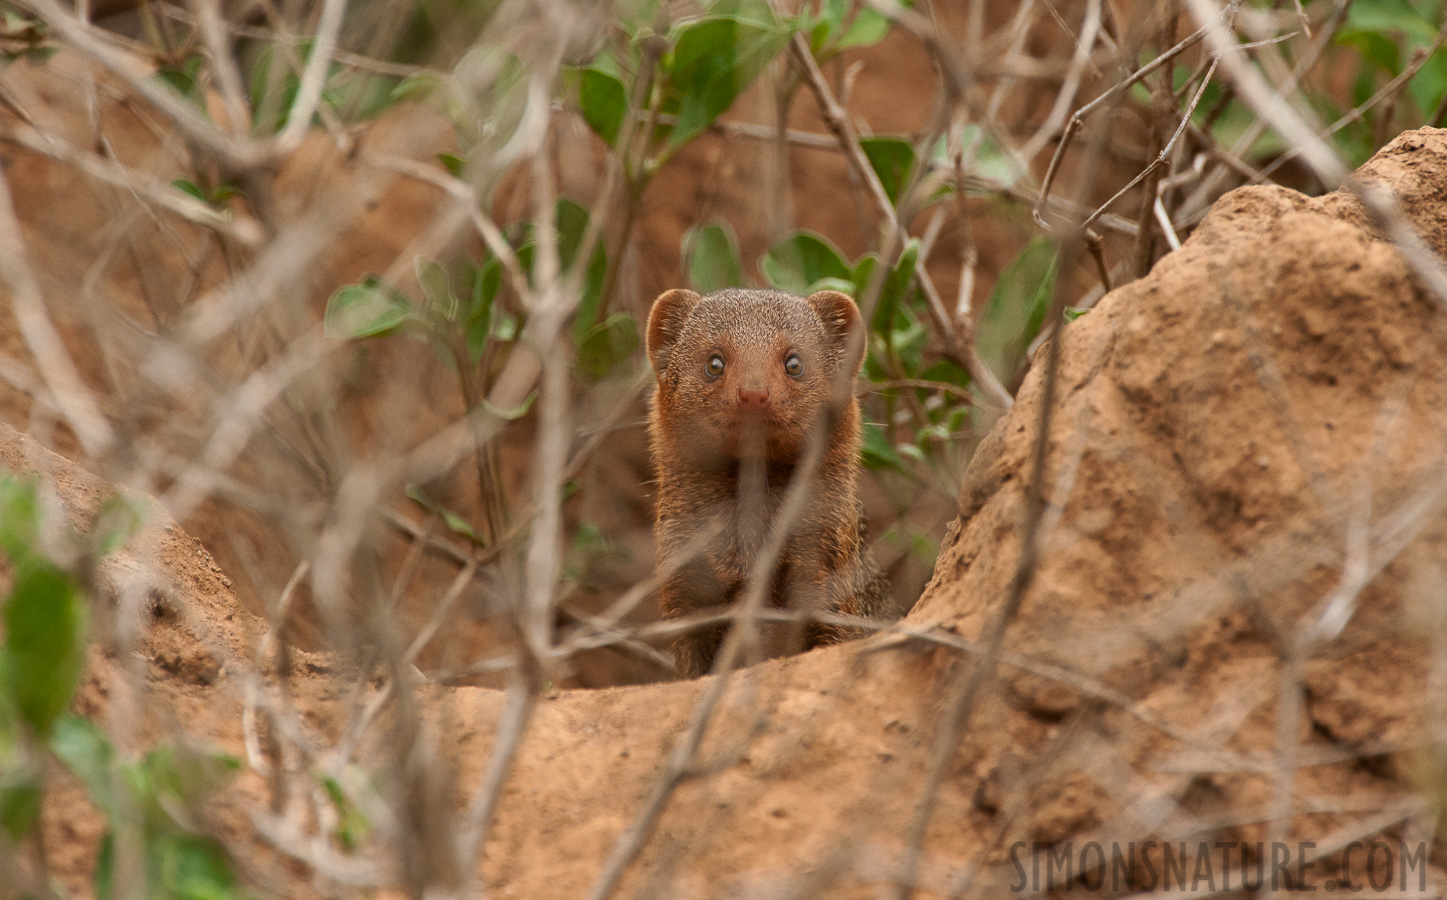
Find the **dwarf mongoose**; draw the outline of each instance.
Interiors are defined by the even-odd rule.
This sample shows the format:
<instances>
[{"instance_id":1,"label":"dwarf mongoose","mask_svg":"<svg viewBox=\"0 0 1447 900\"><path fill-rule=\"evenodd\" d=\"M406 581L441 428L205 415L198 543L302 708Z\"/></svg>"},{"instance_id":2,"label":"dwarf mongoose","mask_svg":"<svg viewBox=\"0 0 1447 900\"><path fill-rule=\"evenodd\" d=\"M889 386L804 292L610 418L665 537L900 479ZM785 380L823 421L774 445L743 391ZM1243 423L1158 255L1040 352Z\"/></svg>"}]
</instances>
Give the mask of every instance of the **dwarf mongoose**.
<instances>
[{"instance_id":1,"label":"dwarf mongoose","mask_svg":"<svg viewBox=\"0 0 1447 900\"><path fill-rule=\"evenodd\" d=\"M705 296L686 290L668 290L654 301L647 327L647 350L658 379L650 416L650 438L658 479L656 533L661 571L671 571L661 590L663 615L673 619L739 601L792 479L812 440L823 440L821 458L774 569L768 602L775 607L892 619L900 613L864 539L863 510L857 496L861 413L852 389L863 360L865 338L860 312L847 294L821 290L806 298L774 290L726 289ZM692 678L710 671L728 626L694 628L674 643L679 674ZM855 637L851 630L816 623L787 629L792 650Z\"/></svg>"}]
</instances>

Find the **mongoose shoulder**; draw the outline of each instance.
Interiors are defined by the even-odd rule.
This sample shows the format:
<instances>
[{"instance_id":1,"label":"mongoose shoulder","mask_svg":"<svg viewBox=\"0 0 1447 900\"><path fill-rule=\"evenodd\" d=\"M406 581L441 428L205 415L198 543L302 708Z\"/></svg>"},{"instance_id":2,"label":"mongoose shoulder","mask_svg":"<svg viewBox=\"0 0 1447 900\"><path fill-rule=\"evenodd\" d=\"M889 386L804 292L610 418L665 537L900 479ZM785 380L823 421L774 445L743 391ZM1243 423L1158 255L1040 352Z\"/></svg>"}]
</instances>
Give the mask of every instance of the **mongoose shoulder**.
<instances>
[{"instance_id":1,"label":"mongoose shoulder","mask_svg":"<svg viewBox=\"0 0 1447 900\"><path fill-rule=\"evenodd\" d=\"M863 325L856 304L844 293L820 290L807 298L772 290L729 289L702 296L687 290L670 290L654 301L647 328L647 350L658 380L650 415L650 439L658 480L657 530L663 614L670 619L723 608L741 598L791 481L814 440L820 455L799 514L794 517L774 569L767 602L776 607L891 619L900 615L865 540L862 507L857 496L860 412L852 389L864 355ZM674 643L678 672L690 677L709 672L728 629L723 625L693 628ZM847 629L817 623L773 629L773 651L812 647L856 636Z\"/></svg>"}]
</instances>

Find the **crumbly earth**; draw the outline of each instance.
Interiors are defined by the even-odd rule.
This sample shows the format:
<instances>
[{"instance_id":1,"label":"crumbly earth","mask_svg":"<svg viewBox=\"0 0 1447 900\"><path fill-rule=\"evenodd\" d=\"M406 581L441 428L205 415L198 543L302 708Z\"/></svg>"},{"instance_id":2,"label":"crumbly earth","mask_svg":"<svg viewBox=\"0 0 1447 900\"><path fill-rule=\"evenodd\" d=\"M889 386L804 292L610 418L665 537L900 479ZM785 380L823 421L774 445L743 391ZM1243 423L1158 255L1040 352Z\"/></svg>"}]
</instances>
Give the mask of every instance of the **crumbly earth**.
<instances>
[{"instance_id":1,"label":"crumbly earth","mask_svg":"<svg viewBox=\"0 0 1447 900\"><path fill-rule=\"evenodd\" d=\"M1282 835L1331 847L1356 839L1432 839L1417 801L1441 802L1442 763L1430 752L1443 699L1427 663L1443 640L1443 559L1447 559L1447 329L1442 308L1349 193L1310 199L1279 188L1246 188L1224 197L1183 248L1065 329L1047 447L1047 512L1040 565L1006 634L1004 661L952 746L917 876L923 896L1000 896L1016 876L1007 855L1014 841L1263 840ZM887 636L760 665L730 680L699 752L701 777L682 781L622 882L620 896L722 897L735 895L873 897L897 870L956 681L972 657L956 648L977 638L1005 599L1019 559L1026 488L1048 372L1038 365L975 459L932 582L904 626L934 639ZM549 693L534 713L497 812L481 873L496 897L583 895L641 808L711 679L693 682ZM132 737L137 747L170 727L244 758L241 720L261 623L242 609L211 557L177 527L154 530L156 599L140 605L148 622L137 648L94 647L78 709L102 718L146 711ZM1423 130L1400 135L1356 176L1395 189L1404 215L1438 254L1447 254L1447 131ZM423 690L418 734L452 762L462 803L490 753L506 696L483 687ZM235 848L255 847L244 870L281 896L311 896L315 874L299 862L281 866L257 824L266 825L267 784L248 770L216 802L213 825ZM72 892L87 897L100 822L72 787L50 796L43 816L53 869ZM333 737L351 700L338 661L300 654L288 684L309 730ZM5 467L46 471L79 523L109 488L26 438L7 430L0 439ZM1327 610L1348 612L1310 644L1298 637ZM1265 774L1291 746L1298 764L1289 783ZM120 666L144 668L146 696L126 692ZM1447 887L1447 872L1434 862L1426 873L1429 892ZM1286 659L1294 659L1302 690L1284 692ZM124 561L109 570L123 600L129 570Z\"/></svg>"}]
</instances>

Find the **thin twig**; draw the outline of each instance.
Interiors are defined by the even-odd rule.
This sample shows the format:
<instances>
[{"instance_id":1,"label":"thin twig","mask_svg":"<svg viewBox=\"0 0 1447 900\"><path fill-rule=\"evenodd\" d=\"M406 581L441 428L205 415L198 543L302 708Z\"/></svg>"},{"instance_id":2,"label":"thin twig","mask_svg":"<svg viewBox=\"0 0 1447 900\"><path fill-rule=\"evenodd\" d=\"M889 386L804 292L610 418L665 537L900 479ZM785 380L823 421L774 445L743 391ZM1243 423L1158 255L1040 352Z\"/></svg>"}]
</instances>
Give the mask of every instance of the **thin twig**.
<instances>
[{"instance_id":1,"label":"thin twig","mask_svg":"<svg viewBox=\"0 0 1447 900\"><path fill-rule=\"evenodd\" d=\"M898 219L894 207L877 174L869 162L844 110L835 99L816 63L803 35L795 35L791 44L795 63L816 97L827 125L834 132L854 171L863 182L888 228L888 243L895 247L890 256L902 249L905 232ZM952 358L968 372L975 383L989 400L1002 409L1009 409L1014 401L980 356L973 340L973 322L953 322L928 272L920 262L916 269L916 277L926 300L931 319Z\"/></svg>"}]
</instances>

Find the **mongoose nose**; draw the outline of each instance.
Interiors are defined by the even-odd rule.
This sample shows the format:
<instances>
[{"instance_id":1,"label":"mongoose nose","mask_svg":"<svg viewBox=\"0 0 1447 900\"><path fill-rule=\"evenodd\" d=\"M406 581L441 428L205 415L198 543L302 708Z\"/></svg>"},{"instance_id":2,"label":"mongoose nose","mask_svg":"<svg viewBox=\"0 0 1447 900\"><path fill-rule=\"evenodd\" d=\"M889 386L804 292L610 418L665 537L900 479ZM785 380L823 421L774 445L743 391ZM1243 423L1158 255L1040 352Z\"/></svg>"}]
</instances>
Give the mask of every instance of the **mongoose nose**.
<instances>
[{"instance_id":1,"label":"mongoose nose","mask_svg":"<svg viewBox=\"0 0 1447 900\"><path fill-rule=\"evenodd\" d=\"M737 393L739 407L746 410L761 410L767 408L770 402L770 392L767 387L760 389L748 389L740 387Z\"/></svg>"}]
</instances>

